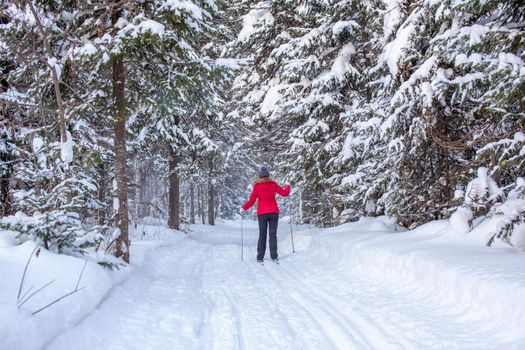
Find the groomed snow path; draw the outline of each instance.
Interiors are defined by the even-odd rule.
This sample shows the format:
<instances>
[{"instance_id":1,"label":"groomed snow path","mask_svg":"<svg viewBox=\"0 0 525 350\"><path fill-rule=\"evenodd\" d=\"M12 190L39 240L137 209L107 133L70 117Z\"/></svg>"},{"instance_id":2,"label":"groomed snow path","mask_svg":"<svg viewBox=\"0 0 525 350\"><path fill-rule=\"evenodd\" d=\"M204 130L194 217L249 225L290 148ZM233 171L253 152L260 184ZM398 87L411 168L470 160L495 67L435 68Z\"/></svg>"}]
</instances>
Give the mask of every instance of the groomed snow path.
<instances>
[{"instance_id":1,"label":"groomed snow path","mask_svg":"<svg viewBox=\"0 0 525 350\"><path fill-rule=\"evenodd\" d=\"M240 262L240 222L220 223L215 228L196 225L190 237L175 233L174 237L149 253L125 282L114 289L104 302L86 318L48 344L47 349L104 349L119 350L141 349L419 349L524 349L525 341L520 336L521 317L506 314L507 323L502 320L467 295L470 302L465 302L465 292L452 286L442 285L443 291L437 291L425 281L419 282L411 270L402 271L404 267L392 266L392 271L378 272L382 263L389 265L388 261L377 261L386 255L380 248L367 248L360 243L372 239L394 245L396 241L383 232L368 232L353 236L351 232L305 230L295 235L296 253L291 254L288 226L282 223L279 229L279 249L281 264L277 265L268 260L261 266L255 262L256 223L245 221L245 262ZM409 262L421 266L417 257L428 257L435 243L425 243L433 238L411 235L412 248L406 241L398 246L413 251L428 250L418 255L408 255ZM462 277L450 266L438 261L443 270L452 269L449 278ZM366 257L358 257L357 251L366 251ZM344 249L349 243L355 250ZM426 269L427 275L436 272Z\"/></svg>"}]
</instances>

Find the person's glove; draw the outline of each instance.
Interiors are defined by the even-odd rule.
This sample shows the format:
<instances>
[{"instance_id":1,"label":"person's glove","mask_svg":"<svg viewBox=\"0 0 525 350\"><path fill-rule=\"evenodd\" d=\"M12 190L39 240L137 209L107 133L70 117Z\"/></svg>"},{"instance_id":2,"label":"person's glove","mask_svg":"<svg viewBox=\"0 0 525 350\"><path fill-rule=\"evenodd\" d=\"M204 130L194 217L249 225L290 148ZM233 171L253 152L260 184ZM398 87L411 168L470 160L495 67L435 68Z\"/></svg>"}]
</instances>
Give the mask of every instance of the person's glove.
<instances>
[{"instance_id":1,"label":"person's glove","mask_svg":"<svg viewBox=\"0 0 525 350\"><path fill-rule=\"evenodd\" d=\"M290 186L291 188L291 186L290 182L288 182L284 185L286 186Z\"/></svg>"},{"instance_id":2,"label":"person's glove","mask_svg":"<svg viewBox=\"0 0 525 350\"><path fill-rule=\"evenodd\" d=\"M243 208L240 208L239 213L242 215L245 211Z\"/></svg>"}]
</instances>

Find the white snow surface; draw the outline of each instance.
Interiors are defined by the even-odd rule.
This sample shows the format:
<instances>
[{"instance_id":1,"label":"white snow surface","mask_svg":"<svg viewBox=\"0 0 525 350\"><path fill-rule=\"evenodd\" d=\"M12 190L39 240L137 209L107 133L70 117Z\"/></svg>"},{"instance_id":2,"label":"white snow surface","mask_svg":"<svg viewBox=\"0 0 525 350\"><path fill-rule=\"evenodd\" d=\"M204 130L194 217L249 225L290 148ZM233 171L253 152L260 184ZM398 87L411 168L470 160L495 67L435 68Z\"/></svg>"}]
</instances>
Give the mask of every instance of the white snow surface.
<instances>
[{"instance_id":1,"label":"white snow surface","mask_svg":"<svg viewBox=\"0 0 525 350\"><path fill-rule=\"evenodd\" d=\"M278 85L271 86L266 93L264 99L261 104L261 113L266 114L274 111L277 107L278 103L282 97L282 95L279 90L283 88L284 87L280 84L276 84Z\"/></svg>"},{"instance_id":2,"label":"white snow surface","mask_svg":"<svg viewBox=\"0 0 525 350\"><path fill-rule=\"evenodd\" d=\"M23 265L20 260L30 252L29 242L17 247L0 248L1 285L9 287L0 290L0 338L8 340L8 348L27 349L168 349L523 349L525 345L525 282L524 255L503 244L485 248L483 235L493 224L490 220L476 221L474 230L466 235L454 231L446 220L429 223L413 231L395 231L391 219L370 218L328 229L302 227L294 232L296 254L291 253L290 227L282 220L278 233L280 265L267 260L263 266L255 262L257 231L257 222L244 220L244 261L240 260L241 223L237 221L220 222L215 227L195 225L189 235L157 227L156 242L134 240L132 246L132 264L127 277L107 293L110 283L108 273L93 266L82 284L93 288L81 296L70 297L68 305L61 304L32 318L24 312L17 313L12 304ZM74 258L47 254L48 263L40 262L41 270L32 276L45 280L51 277L39 275L57 273L56 262ZM78 263L61 264L70 267L70 273L62 266L57 281L67 278L74 285L80 259ZM37 341L42 334L52 341Z\"/></svg>"},{"instance_id":3,"label":"white snow surface","mask_svg":"<svg viewBox=\"0 0 525 350\"><path fill-rule=\"evenodd\" d=\"M351 21L339 21L334 24L332 28L332 33L334 37L335 37L339 36L342 32L347 31L351 31L354 27L357 28L360 26L353 20L349 20Z\"/></svg>"},{"instance_id":4,"label":"white snow surface","mask_svg":"<svg viewBox=\"0 0 525 350\"><path fill-rule=\"evenodd\" d=\"M268 9L252 9L249 13L243 16L243 26L241 30L238 35L237 40L242 42L248 40L253 34L257 32L257 27L261 25L266 25L271 26L274 22L274 18L271 13Z\"/></svg>"},{"instance_id":5,"label":"white snow surface","mask_svg":"<svg viewBox=\"0 0 525 350\"><path fill-rule=\"evenodd\" d=\"M473 213L470 207L466 206L461 207L451 215L450 220L451 225L453 229L459 232L465 233L469 232L471 228L471 224L473 217Z\"/></svg>"},{"instance_id":6,"label":"white snow surface","mask_svg":"<svg viewBox=\"0 0 525 350\"><path fill-rule=\"evenodd\" d=\"M84 289L66 298L45 310L33 316L31 314L56 299L74 290L85 260L67 256L54 254L42 249L38 256L33 256L27 272L21 295L20 302L47 283L53 281L49 286L28 300L21 308L17 310L17 297L20 284L25 265L35 246L34 242L28 241L18 246L0 245L0 312L0 348L8 350L13 349L39 349L62 330L72 326L90 312L104 296L111 286L110 275L95 263L88 263L78 287ZM2 231L0 236L7 234Z\"/></svg>"},{"instance_id":7,"label":"white snow surface","mask_svg":"<svg viewBox=\"0 0 525 350\"><path fill-rule=\"evenodd\" d=\"M144 20L138 25L139 31L144 33L147 32L158 35L159 36L163 36L165 32L165 28L164 25L156 21L152 20Z\"/></svg>"},{"instance_id":8,"label":"white snow surface","mask_svg":"<svg viewBox=\"0 0 525 350\"><path fill-rule=\"evenodd\" d=\"M73 141L71 133L68 131L66 131L67 135L67 139L66 142L62 142L62 139L61 142L61 159L64 163L68 164L72 162L73 160L73 151L74 141Z\"/></svg>"},{"instance_id":9,"label":"white snow surface","mask_svg":"<svg viewBox=\"0 0 525 350\"><path fill-rule=\"evenodd\" d=\"M401 15L400 0L385 0L386 9L383 20L384 38L388 39L393 32L395 27L398 25L401 20Z\"/></svg>"},{"instance_id":10,"label":"white snow surface","mask_svg":"<svg viewBox=\"0 0 525 350\"><path fill-rule=\"evenodd\" d=\"M399 63L402 58L406 55L404 51L409 47L411 38L417 28L411 23L408 24L399 29L394 39L386 44L383 50L381 57L381 62L385 62L389 68L390 74L396 76L399 70Z\"/></svg>"}]
</instances>

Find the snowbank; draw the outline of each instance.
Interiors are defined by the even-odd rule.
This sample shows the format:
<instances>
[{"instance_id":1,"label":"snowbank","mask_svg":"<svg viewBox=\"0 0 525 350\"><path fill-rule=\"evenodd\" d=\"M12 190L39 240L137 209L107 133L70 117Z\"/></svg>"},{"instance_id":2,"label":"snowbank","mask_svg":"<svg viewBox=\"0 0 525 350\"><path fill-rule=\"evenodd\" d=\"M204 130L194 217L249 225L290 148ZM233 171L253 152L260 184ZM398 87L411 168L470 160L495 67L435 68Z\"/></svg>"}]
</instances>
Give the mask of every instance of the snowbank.
<instances>
[{"instance_id":1,"label":"snowbank","mask_svg":"<svg viewBox=\"0 0 525 350\"><path fill-rule=\"evenodd\" d=\"M496 245L490 248L486 247L486 234L496 223L492 220L479 221L473 231L468 235L455 231L448 220L431 222L414 230L402 232L395 232L387 219L381 218L363 218L357 222L346 224L330 229L298 232L296 240L301 245L297 251L310 255L313 253L320 260L320 264L327 264L338 270L345 270L353 276L358 274L371 278L394 289L419 296L435 309L456 309L459 318L479 322L481 326L501 330L500 336L507 341L519 340L521 345L525 345L525 255L503 244Z\"/></svg>"},{"instance_id":2,"label":"snowbank","mask_svg":"<svg viewBox=\"0 0 525 350\"><path fill-rule=\"evenodd\" d=\"M39 250L38 255L34 254L28 266L20 297L18 297L21 281L27 261L35 248L35 243L30 240L18 246L14 231L0 231L0 299L0 349L42 349L58 335L66 330L74 327L96 308L109 294L113 287L122 283L146 260L147 254L155 248L174 238L180 239L184 234L164 229L163 240L132 241L132 263L128 267L113 271L108 270L93 262L88 262L84 259L52 253L44 249ZM155 239L157 227L141 226L141 232L146 232L144 239ZM78 284L78 291L52 305L40 312L32 314L52 302L76 289ZM28 296L50 282L50 284L25 302L21 307L17 308ZM79 277L82 272L82 277L79 282Z\"/></svg>"},{"instance_id":3,"label":"snowbank","mask_svg":"<svg viewBox=\"0 0 525 350\"><path fill-rule=\"evenodd\" d=\"M2 348L9 349L39 349L62 330L75 324L96 306L112 286L112 281L108 272L95 263L88 262L84 270L79 285L79 291L49 307L33 316L32 313L66 294L75 290L77 282L86 260L63 255L57 255L45 250L41 249L38 255L34 255L28 267L20 298L17 298L20 285L25 266L35 247L34 241L29 241L17 246L0 248L0 283L2 287L0 291L0 339L2 339ZM17 306L29 295L50 282L51 284L32 297L18 309Z\"/></svg>"},{"instance_id":4,"label":"snowbank","mask_svg":"<svg viewBox=\"0 0 525 350\"><path fill-rule=\"evenodd\" d=\"M16 238L16 232L8 230L0 230L0 248L4 248L11 247L15 246L18 242Z\"/></svg>"},{"instance_id":5,"label":"snowbank","mask_svg":"<svg viewBox=\"0 0 525 350\"><path fill-rule=\"evenodd\" d=\"M290 227L283 220L278 231L280 266L269 261L261 266L255 262L258 224L253 220L217 222L215 226L192 224L189 235L167 233L169 240L135 242L133 247L155 247L134 273L77 326L64 332L49 344L49 349L213 349L384 349L393 350L416 349L434 350L449 349L525 349L523 255L504 245L488 248L474 235L452 231L448 221L433 222L413 231L397 231L393 221L382 217L374 219L367 218L331 229L294 228L295 254L291 252ZM487 229L490 221L473 220L474 229ZM241 251L241 222L244 246ZM240 261L242 251L245 261Z\"/></svg>"}]
</instances>

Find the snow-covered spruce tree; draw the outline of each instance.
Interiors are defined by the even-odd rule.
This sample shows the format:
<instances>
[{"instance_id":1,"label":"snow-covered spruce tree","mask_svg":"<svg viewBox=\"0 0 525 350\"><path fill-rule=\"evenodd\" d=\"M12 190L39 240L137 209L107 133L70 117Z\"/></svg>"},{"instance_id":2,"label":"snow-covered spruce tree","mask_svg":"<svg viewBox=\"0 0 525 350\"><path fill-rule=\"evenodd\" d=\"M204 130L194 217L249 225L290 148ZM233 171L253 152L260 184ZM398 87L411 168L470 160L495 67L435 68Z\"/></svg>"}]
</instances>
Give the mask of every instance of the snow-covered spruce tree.
<instances>
[{"instance_id":1,"label":"snow-covered spruce tree","mask_svg":"<svg viewBox=\"0 0 525 350\"><path fill-rule=\"evenodd\" d=\"M13 63L5 51L6 43L0 38L0 118L0 217L10 215L12 210L11 201L12 203L11 192L11 182L14 172L14 166L19 155L17 143L19 143L19 132L16 125L20 123L20 117L19 110L13 103L8 101L11 97L6 93L11 89L7 78L9 71L13 69ZM7 22L9 18L1 16L0 19Z\"/></svg>"},{"instance_id":2,"label":"snow-covered spruce tree","mask_svg":"<svg viewBox=\"0 0 525 350\"><path fill-rule=\"evenodd\" d=\"M83 249L98 242L101 238L96 227L88 227L81 222L95 206L95 187L91 178L84 170L82 162L78 157L73 157L74 141L70 122L75 110L74 93L66 93L68 84L72 81L68 52L74 39L70 35L72 23L69 11L73 11L71 4L61 7L55 3L9 2L4 4L1 31L6 54L13 61L5 79L7 90L3 96L14 117L17 113L21 118L11 118L6 126L19 135L18 160L14 169L16 184L13 207L20 211L17 215L4 218L2 222L4 226L20 232L22 236L41 241L46 248L61 252L73 254L85 253Z\"/></svg>"},{"instance_id":3,"label":"snow-covered spruce tree","mask_svg":"<svg viewBox=\"0 0 525 350\"><path fill-rule=\"evenodd\" d=\"M304 220L328 225L333 223L332 207L340 205L337 197L331 190L326 179L331 177L331 168L327 166L333 159L343 140L340 136L345 124L341 115L355 100L362 99L365 92L361 79L361 69L367 62L367 40L374 28L371 23L381 2L341 1L330 2L318 1L273 1L254 3L243 17L243 25L234 44L236 55L252 57L253 65L237 79L235 86L244 96L239 105L239 113L247 122L260 131L257 140L261 154L279 154L275 167L280 168L302 188Z\"/></svg>"},{"instance_id":4,"label":"snow-covered spruce tree","mask_svg":"<svg viewBox=\"0 0 525 350\"><path fill-rule=\"evenodd\" d=\"M426 132L428 125L432 125L437 119L437 113L430 112L430 108L434 107L434 101L425 100L420 88L432 67L420 65L425 62L425 52L429 41L439 29L439 25L432 23L431 10L418 2L401 1L386 9L385 18L384 37L385 43L377 65L372 71L373 98L363 107L373 113L365 125L364 139L373 144L372 149L368 148L352 176L347 178L351 190L356 189L361 205L368 202L377 205L376 210L395 217L402 224L407 226L416 225L439 216L447 202L445 192L448 185L444 172L444 164L449 158L438 145L434 143ZM399 18L398 22L389 20L394 15Z\"/></svg>"},{"instance_id":5,"label":"snow-covered spruce tree","mask_svg":"<svg viewBox=\"0 0 525 350\"><path fill-rule=\"evenodd\" d=\"M95 17L83 22L84 30L92 33L75 52L87 62L98 77L106 77L111 74L113 86L105 86L105 96L114 96L110 107L113 114L116 165L115 170L117 200L117 225L121 233L116 245L117 255L122 255L126 261L129 257L128 217L127 204L128 182L126 141L127 137L126 120L132 129L141 130L141 125L156 125L157 118L171 118L178 115L183 99L188 97L185 87L194 83L191 74L205 66L195 49L197 41L203 38L202 34L212 29L206 24L215 6L213 2L187 2L157 1L140 4L128 1L114 3L105 11L95 11Z\"/></svg>"},{"instance_id":6,"label":"snow-covered spruce tree","mask_svg":"<svg viewBox=\"0 0 525 350\"><path fill-rule=\"evenodd\" d=\"M493 1L481 5L474 2L468 2L457 6L454 11L469 15L475 19L460 28L450 28L435 39L436 50L442 50L444 58L455 68L454 75L448 79L458 85L457 98L470 108L470 113L465 116L475 120L476 126L470 129L469 148L475 152L475 166L485 166L488 170L488 176L502 189L495 198L488 197L485 212L474 211L474 216L484 214L488 209L490 216L501 217L501 224L489 241L489 245L497 238L525 250L525 244L519 243L525 235L520 228L525 210L523 204L522 181L521 177L525 170L525 91L525 4L509 1L503 3ZM515 230L520 232L513 239L512 234ZM469 199L466 192L465 203Z\"/></svg>"},{"instance_id":7,"label":"snow-covered spruce tree","mask_svg":"<svg viewBox=\"0 0 525 350\"><path fill-rule=\"evenodd\" d=\"M13 121L15 120L15 111L9 108L7 103L0 108L0 192L0 217L10 215L12 211L11 182L14 174L15 164L20 154L18 150L19 136L19 132L15 129Z\"/></svg>"},{"instance_id":8,"label":"snow-covered spruce tree","mask_svg":"<svg viewBox=\"0 0 525 350\"><path fill-rule=\"evenodd\" d=\"M476 151L490 133L493 139L498 139L497 130L501 130L501 116L511 117L515 126L516 105L494 94L494 86L507 87L506 96L515 96L518 91L510 82L523 81L518 71L511 72L512 63L500 65L506 76L498 75L496 65L486 63L475 66L469 64L466 52L497 60L503 52L516 53L520 46L514 42L518 30L501 29L501 13L505 13L505 5L498 2L487 2L482 6L477 1L457 3L405 2L401 1L386 13L397 12L400 21L386 21L385 36L387 42L375 71L376 89L374 98L369 106L379 119L373 123L380 126L369 135L379 135L379 142L356 174L362 175L361 184L368 186L364 200L377 198L380 208L406 226L414 226L432 219L449 216L455 187L465 183L469 172L468 164L473 160ZM490 40L490 31L499 31L499 40ZM507 32L507 40L501 40Z\"/></svg>"},{"instance_id":9,"label":"snow-covered spruce tree","mask_svg":"<svg viewBox=\"0 0 525 350\"><path fill-rule=\"evenodd\" d=\"M501 219L498 224L496 232L493 232L489 238L487 244L489 246L493 244L495 240L501 240L519 250L525 251L525 181L523 177L518 177L512 189L508 194L507 198L502 204L493 206L492 209L491 215Z\"/></svg>"},{"instance_id":10,"label":"snow-covered spruce tree","mask_svg":"<svg viewBox=\"0 0 525 350\"><path fill-rule=\"evenodd\" d=\"M370 1L368 2L344 2L345 6L341 8L343 14L352 13L350 30L342 31L342 25L348 21L337 22L334 28L334 36L336 31L352 44L355 50L350 57L350 62L355 68L355 73L347 78L341 89L342 100L345 102L343 111L337 115L337 123L329 119L330 133L323 147L329 155L326 172L330 175L322 181L332 192L333 219L335 223L352 220L363 214L375 214L375 207L370 205L372 201L365 201L363 194L369 187L358 182L364 174L362 168L357 172L358 167L364 166L363 160L375 144L376 138L373 133L378 119L376 115L377 111L373 106L372 87L370 83L371 69L381 50L382 15L385 11L382 1ZM333 64L332 70L342 63L341 58ZM337 129L332 125L338 125Z\"/></svg>"},{"instance_id":11,"label":"snow-covered spruce tree","mask_svg":"<svg viewBox=\"0 0 525 350\"><path fill-rule=\"evenodd\" d=\"M200 157L208 159L217 152L209 152L212 138L212 131L216 135L220 134L217 123L221 124L217 106L220 100L217 95L223 83L229 76L229 68L224 66L224 60L219 60L203 48L203 43L217 37L212 21L212 13L217 9L212 2L206 2L199 13L192 13L193 19L187 18L186 27L177 29L178 41L169 42L166 38L164 44L149 49L140 59L147 59L146 69L136 71L136 77L128 81L137 85L132 89L137 92L139 103L136 114L132 116L130 124L133 133L139 137L137 150L140 155L141 145L160 144L166 159L166 172L169 183L169 227L180 229L180 202L181 182L183 176L191 177L193 166L201 161ZM207 152L193 157L196 149ZM214 195L215 191L211 190L207 192Z\"/></svg>"},{"instance_id":12,"label":"snow-covered spruce tree","mask_svg":"<svg viewBox=\"0 0 525 350\"><path fill-rule=\"evenodd\" d=\"M253 148L253 135L252 130L246 127L239 119L235 111L231 111L225 115L222 124L222 128L223 133L218 144L221 154L220 162L215 162L220 166L216 170L218 173L218 178L217 188L218 192L220 209L219 214L222 218L232 218L237 215L239 209L247 199L249 195L260 164L258 159L254 157L258 150ZM227 109L233 107L235 103L226 107Z\"/></svg>"},{"instance_id":13,"label":"snow-covered spruce tree","mask_svg":"<svg viewBox=\"0 0 525 350\"><path fill-rule=\"evenodd\" d=\"M56 142L46 142L33 131L26 135L28 142L32 142L32 150L23 152L21 163L17 165L16 179L23 184L21 188L14 191L14 205L18 212L13 216L5 217L2 221L3 226L20 233L22 239L34 239L41 243L45 248L59 253L74 254L84 254L83 249L93 246L103 239L96 226L90 229L83 225L81 216L86 208L90 208L93 203L91 199L96 188L90 178L82 177L81 173L73 177L64 177L65 168L60 167L60 144ZM62 182L54 183L62 177ZM72 166L73 171L78 170Z\"/></svg>"}]
</instances>

